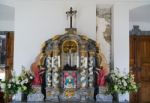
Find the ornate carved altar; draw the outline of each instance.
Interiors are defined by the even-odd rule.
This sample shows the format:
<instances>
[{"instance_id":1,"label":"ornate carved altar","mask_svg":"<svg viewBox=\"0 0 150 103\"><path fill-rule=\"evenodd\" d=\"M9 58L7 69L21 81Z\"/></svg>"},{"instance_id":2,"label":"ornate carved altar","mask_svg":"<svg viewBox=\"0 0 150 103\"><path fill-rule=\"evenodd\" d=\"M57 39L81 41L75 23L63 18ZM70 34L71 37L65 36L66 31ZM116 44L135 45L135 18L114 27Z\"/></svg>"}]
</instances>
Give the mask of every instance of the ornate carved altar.
<instances>
[{"instance_id":1,"label":"ornate carved altar","mask_svg":"<svg viewBox=\"0 0 150 103\"><path fill-rule=\"evenodd\" d=\"M65 13L70 17L70 28L66 28L66 33L62 35L57 35L54 37L46 41L45 42L41 52L40 65L46 69L45 79L46 85L44 88L46 89L46 100L63 100L61 101L70 100L83 101L90 100L88 99L93 100L94 96L94 91L97 85L96 80L97 82L97 76L96 74L97 70L96 68L100 66L99 49L97 43L93 40L83 35L77 35L76 29L72 27L72 16L77 12L72 10L72 8L69 9L71 10Z\"/></svg>"}]
</instances>

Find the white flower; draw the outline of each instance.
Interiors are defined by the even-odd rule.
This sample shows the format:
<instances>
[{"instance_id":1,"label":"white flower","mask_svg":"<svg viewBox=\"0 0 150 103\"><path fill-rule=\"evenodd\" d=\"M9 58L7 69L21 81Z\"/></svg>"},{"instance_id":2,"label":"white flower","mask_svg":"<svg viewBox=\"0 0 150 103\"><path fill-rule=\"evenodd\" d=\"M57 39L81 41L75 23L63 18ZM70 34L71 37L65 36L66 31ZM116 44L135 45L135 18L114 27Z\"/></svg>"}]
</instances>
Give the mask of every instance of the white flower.
<instances>
[{"instance_id":1,"label":"white flower","mask_svg":"<svg viewBox=\"0 0 150 103\"><path fill-rule=\"evenodd\" d=\"M8 88L11 88L11 84L8 84Z\"/></svg>"},{"instance_id":2,"label":"white flower","mask_svg":"<svg viewBox=\"0 0 150 103\"><path fill-rule=\"evenodd\" d=\"M122 82L124 83L125 81L123 78Z\"/></svg>"},{"instance_id":3,"label":"white flower","mask_svg":"<svg viewBox=\"0 0 150 103\"><path fill-rule=\"evenodd\" d=\"M23 90L27 90L27 87L25 86L23 86Z\"/></svg>"},{"instance_id":4,"label":"white flower","mask_svg":"<svg viewBox=\"0 0 150 103\"><path fill-rule=\"evenodd\" d=\"M114 90L117 90L118 88L116 84L114 87Z\"/></svg>"},{"instance_id":5,"label":"white flower","mask_svg":"<svg viewBox=\"0 0 150 103\"><path fill-rule=\"evenodd\" d=\"M122 75L124 74L120 72L118 75L120 77L124 76Z\"/></svg>"},{"instance_id":6,"label":"white flower","mask_svg":"<svg viewBox=\"0 0 150 103\"><path fill-rule=\"evenodd\" d=\"M18 81L16 81L16 84L20 84L20 82Z\"/></svg>"},{"instance_id":7,"label":"white flower","mask_svg":"<svg viewBox=\"0 0 150 103\"><path fill-rule=\"evenodd\" d=\"M32 75L31 77L30 75L30 79L33 79Z\"/></svg>"},{"instance_id":8,"label":"white flower","mask_svg":"<svg viewBox=\"0 0 150 103\"><path fill-rule=\"evenodd\" d=\"M115 80L119 83L117 84L121 84L121 80L117 80L119 81Z\"/></svg>"},{"instance_id":9,"label":"white flower","mask_svg":"<svg viewBox=\"0 0 150 103\"><path fill-rule=\"evenodd\" d=\"M3 90L5 87L5 83L1 83L0 86Z\"/></svg>"},{"instance_id":10,"label":"white flower","mask_svg":"<svg viewBox=\"0 0 150 103\"><path fill-rule=\"evenodd\" d=\"M28 79L27 78L23 81L26 83L28 83Z\"/></svg>"},{"instance_id":11,"label":"white flower","mask_svg":"<svg viewBox=\"0 0 150 103\"><path fill-rule=\"evenodd\" d=\"M119 80L118 84L121 85L121 81Z\"/></svg>"},{"instance_id":12,"label":"white flower","mask_svg":"<svg viewBox=\"0 0 150 103\"><path fill-rule=\"evenodd\" d=\"M25 80L21 81L21 85L24 85L25 81L23 81Z\"/></svg>"},{"instance_id":13,"label":"white flower","mask_svg":"<svg viewBox=\"0 0 150 103\"><path fill-rule=\"evenodd\" d=\"M12 82L15 82L15 80L16 79L12 78Z\"/></svg>"},{"instance_id":14,"label":"white flower","mask_svg":"<svg viewBox=\"0 0 150 103\"><path fill-rule=\"evenodd\" d=\"M123 79L127 79L127 75L123 77L125 78Z\"/></svg>"},{"instance_id":15,"label":"white flower","mask_svg":"<svg viewBox=\"0 0 150 103\"><path fill-rule=\"evenodd\" d=\"M124 82L124 86L127 86L127 84L128 83Z\"/></svg>"}]
</instances>

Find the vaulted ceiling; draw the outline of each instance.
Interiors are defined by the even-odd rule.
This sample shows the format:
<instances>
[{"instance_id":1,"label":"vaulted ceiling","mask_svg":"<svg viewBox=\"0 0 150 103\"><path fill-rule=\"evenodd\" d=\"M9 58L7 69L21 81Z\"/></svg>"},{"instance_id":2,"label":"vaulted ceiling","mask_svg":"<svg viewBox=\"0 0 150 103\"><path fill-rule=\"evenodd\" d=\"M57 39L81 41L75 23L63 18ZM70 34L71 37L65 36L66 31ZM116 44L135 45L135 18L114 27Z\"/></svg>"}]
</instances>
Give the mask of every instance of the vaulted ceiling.
<instances>
[{"instance_id":1,"label":"vaulted ceiling","mask_svg":"<svg viewBox=\"0 0 150 103\"><path fill-rule=\"evenodd\" d=\"M5 5L0 4L0 20L5 20L3 21L7 20L10 21L8 20L13 21L14 20L14 16L15 12L14 14L15 11L14 7L12 7Z\"/></svg>"},{"instance_id":2,"label":"vaulted ceiling","mask_svg":"<svg viewBox=\"0 0 150 103\"><path fill-rule=\"evenodd\" d=\"M145 22L150 23L150 5L144 5L146 6L142 6L131 10L130 13L130 17L129 15L130 22Z\"/></svg>"},{"instance_id":3,"label":"vaulted ceiling","mask_svg":"<svg viewBox=\"0 0 150 103\"><path fill-rule=\"evenodd\" d=\"M145 5L147 6L142 6L131 10L130 13L130 17L129 18L130 22L150 22L150 5ZM0 20L14 20L15 8L10 6L0 4Z\"/></svg>"}]
</instances>

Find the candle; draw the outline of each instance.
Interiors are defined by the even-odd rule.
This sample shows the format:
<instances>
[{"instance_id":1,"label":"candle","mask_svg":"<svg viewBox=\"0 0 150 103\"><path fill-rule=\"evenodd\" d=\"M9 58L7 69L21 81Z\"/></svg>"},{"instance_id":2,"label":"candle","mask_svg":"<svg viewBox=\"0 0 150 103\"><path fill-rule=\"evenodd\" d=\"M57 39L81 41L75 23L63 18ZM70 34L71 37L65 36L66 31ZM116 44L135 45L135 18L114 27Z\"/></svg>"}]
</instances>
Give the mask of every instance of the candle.
<instances>
[{"instance_id":1,"label":"candle","mask_svg":"<svg viewBox=\"0 0 150 103\"><path fill-rule=\"evenodd\" d=\"M60 56L58 56L58 67L60 67Z\"/></svg>"},{"instance_id":2,"label":"candle","mask_svg":"<svg viewBox=\"0 0 150 103\"><path fill-rule=\"evenodd\" d=\"M85 61L85 68L87 68L87 57L84 57Z\"/></svg>"},{"instance_id":3,"label":"candle","mask_svg":"<svg viewBox=\"0 0 150 103\"><path fill-rule=\"evenodd\" d=\"M79 66L79 56L77 54L77 69Z\"/></svg>"},{"instance_id":4,"label":"candle","mask_svg":"<svg viewBox=\"0 0 150 103\"><path fill-rule=\"evenodd\" d=\"M68 53L68 64L70 64L70 57Z\"/></svg>"}]
</instances>

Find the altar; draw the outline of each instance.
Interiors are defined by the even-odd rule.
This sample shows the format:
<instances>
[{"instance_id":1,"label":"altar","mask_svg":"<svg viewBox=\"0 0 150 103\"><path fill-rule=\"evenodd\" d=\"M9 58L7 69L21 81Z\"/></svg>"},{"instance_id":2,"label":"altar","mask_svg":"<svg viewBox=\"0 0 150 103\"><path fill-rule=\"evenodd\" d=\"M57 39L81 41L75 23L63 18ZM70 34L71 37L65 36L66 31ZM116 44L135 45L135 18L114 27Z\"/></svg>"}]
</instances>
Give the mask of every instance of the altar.
<instances>
[{"instance_id":1,"label":"altar","mask_svg":"<svg viewBox=\"0 0 150 103\"><path fill-rule=\"evenodd\" d=\"M66 28L66 32L65 33L61 35L57 35L52 38L51 38L44 42L43 46L40 53L40 60L39 65L41 68L45 68L45 74L42 82L44 82L42 86L42 91L44 95L46 101L51 101L55 102L64 101L75 101L82 102L93 101L96 96L97 91L96 91L98 86L97 83L97 77L100 66L101 59L99 55L99 47L97 43L93 40L84 35L78 35L76 28L72 28L72 20L74 15L76 15L77 11L70 8L70 11L66 12L67 16L70 17L70 28Z\"/></svg>"}]
</instances>

